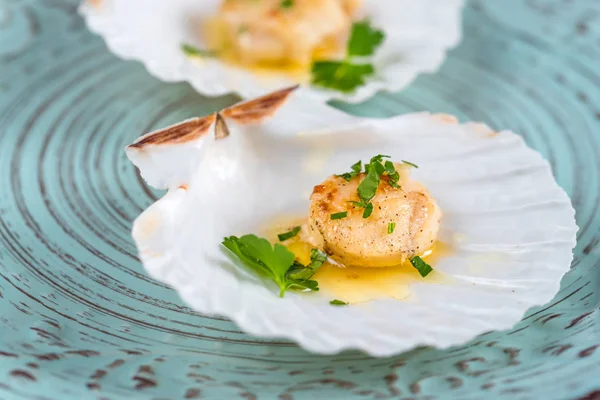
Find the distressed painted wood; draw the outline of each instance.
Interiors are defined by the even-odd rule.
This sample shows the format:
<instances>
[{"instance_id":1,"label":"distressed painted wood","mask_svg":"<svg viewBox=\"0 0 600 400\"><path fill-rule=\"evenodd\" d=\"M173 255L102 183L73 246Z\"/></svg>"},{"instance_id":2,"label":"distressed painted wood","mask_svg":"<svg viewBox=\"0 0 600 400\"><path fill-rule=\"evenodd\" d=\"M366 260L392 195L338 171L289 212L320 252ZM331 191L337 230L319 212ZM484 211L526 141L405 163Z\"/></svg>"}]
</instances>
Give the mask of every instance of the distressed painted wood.
<instances>
[{"instance_id":1,"label":"distressed painted wood","mask_svg":"<svg viewBox=\"0 0 600 400\"><path fill-rule=\"evenodd\" d=\"M335 104L347 112L380 117L421 110L455 114L462 120L482 120L497 129L512 128L551 161L557 180L572 196L580 229L573 268L563 280L561 290L550 304L531 310L513 330L484 334L465 345L442 351L423 347L390 359L374 359L353 351L334 356L314 356L289 343L266 341L247 336L228 320L200 315L182 304L173 291L147 277L139 262L129 233L132 220L160 194L147 188L125 156L123 148L141 134L184 119L217 111L240 100L234 96L211 99L201 97L185 84L165 84L149 76L138 63L121 61L111 54L100 39L88 33L76 11L76 0L0 0L0 399L110 399L133 398L164 399L370 399L403 398L457 399L495 398L600 399L600 244L600 3L596 0L471 0L464 12L465 41L451 53L439 74L423 76L401 94L383 93L360 105Z\"/></svg>"}]
</instances>

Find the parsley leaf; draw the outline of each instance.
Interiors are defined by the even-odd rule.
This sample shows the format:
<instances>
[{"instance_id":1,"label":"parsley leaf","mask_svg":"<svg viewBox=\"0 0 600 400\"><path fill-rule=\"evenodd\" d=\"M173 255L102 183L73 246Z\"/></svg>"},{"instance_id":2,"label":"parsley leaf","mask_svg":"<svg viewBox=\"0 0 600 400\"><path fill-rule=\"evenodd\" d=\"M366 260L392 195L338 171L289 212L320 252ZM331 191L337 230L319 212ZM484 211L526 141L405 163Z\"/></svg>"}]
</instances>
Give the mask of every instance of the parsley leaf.
<instances>
[{"instance_id":1,"label":"parsley leaf","mask_svg":"<svg viewBox=\"0 0 600 400\"><path fill-rule=\"evenodd\" d=\"M397 182L398 182L400 178L399 174L396 170L393 162L389 161L385 161L385 169L389 178L388 182L392 187L396 188L400 188L400 187Z\"/></svg>"},{"instance_id":2,"label":"parsley leaf","mask_svg":"<svg viewBox=\"0 0 600 400\"><path fill-rule=\"evenodd\" d=\"M200 49L194 46L187 44L181 44L181 49L185 54L189 56L204 57L213 57L217 55L216 51L204 50Z\"/></svg>"},{"instance_id":3,"label":"parsley leaf","mask_svg":"<svg viewBox=\"0 0 600 400\"><path fill-rule=\"evenodd\" d=\"M381 44L385 37L383 32L372 27L369 21L365 20L363 21L355 22L352 27L352 31L348 43L347 52L348 56L371 56Z\"/></svg>"},{"instance_id":4,"label":"parsley leaf","mask_svg":"<svg viewBox=\"0 0 600 400\"><path fill-rule=\"evenodd\" d=\"M327 259L327 255L323 252L317 249L313 248L310 253L310 258L311 262L306 266L305 266L298 262L294 262L294 263L286 273L287 277L294 280L309 280L316 272L322 265Z\"/></svg>"},{"instance_id":5,"label":"parsley leaf","mask_svg":"<svg viewBox=\"0 0 600 400\"><path fill-rule=\"evenodd\" d=\"M335 175L348 181L360 174L362 169L362 161L359 160L359 161L352 165L351 170L353 171L338 175Z\"/></svg>"},{"instance_id":6,"label":"parsley leaf","mask_svg":"<svg viewBox=\"0 0 600 400\"><path fill-rule=\"evenodd\" d=\"M415 256L410 259L411 264L414 266L422 277L426 277L427 275L433 271L433 269L429 264L422 260L420 256Z\"/></svg>"},{"instance_id":7,"label":"parsley leaf","mask_svg":"<svg viewBox=\"0 0 600 400\"><path fill-rule=\"evenodd\" d=\"M352 30L347 44L346 59L339 61L326 60L328 61L315 61L312 66L312 83L318 86L331 89L338 90L345 93L352 93L356 88L365 84L365 79L374 74L374 66L370 63L358 63L354 62L353 57L360 56L371 56L383 41L385 36L383 32L375 29L371 27L370 22L365 20L353 23Z\"/></svg>"},{"instance_id":8,"label":"parsley leaf","mask_svg":"<svg viewBox=\"0 0 600 400\"><path fill-rule=\"evenodd\" d=\"M290 282L290 286L289 287L293 289L302 289L300 290L307 289L313 291L319 291L318 282L314 280L303 280L305 281L291 279L289 282Z\"/></svg>"},{"instance_id":9,"label":"parsley leaf","mask_svg":"<svg viewBox=\"0 0 600 400\"><path fill-rule=\"evenodd\" d=\"M368 218L372 213L374 208L371 202L377 191L383 174L387 174L387 182L394 188L401 188L398 183L400 179L400 175L396 169L394 163L386 159L384 164L383 159L392 157L387 155L379 154L370 158L370 162L364 165L364 170L366 174L365 178L360 182L357 188L357 193L360 201L348 201L356 207L364 208L363 218ZM361 160L351 166L352 172L348 172L337 176L341 177L347 181L349 181L361 173ZM331 214L331 219L338 219L346 217L348 213ZM395 222L393 227L391 234L395 228Z\"/></svg>"},{"instance_id":10,"label":"parsley leaf","mask_svg":"<svg viewBox=\"0 0 600 400\"><path fill-rule=\"evenodd\" d=\"M382 162L384 158L390 158L390 156L380 154L371 158L370 162L365 166L366 177L360 183L357 189L357 193L361 201L359 202L351 201L356 207L364 207L363 218L367 218L373 213L373 206L370 202L375 195L380 183L382 175L387 172L389 179L388 181L392 187L399 188L400 186L396 183L399 179L399 175L395 169L393 163L390 161L386 161L385 166Z\"/></svg>"},{"instance_id":11,"label":"parsley leaf","mask_svg":"<svg viewBox=\"0 0 600 400\"><path fill-rule=\"evenodd\" d=\"M300 231L301 230L301 226L298 226L285 233L279 234L278 233L278 237L279 241L284 241L291 238L296 236Z\"/></svg>"},{"instance_id":12,"label":"parsley leaf","mask_svg":"<svg viewBox=\"0 0 600 400\"><path fill-rule=\"evenodd\" d=\"M338 90L345 93L352 93L356 88L365 84L365 78L373 74L375 70L371 64L354 64L347 61L315 61L312 66L312 83L318 86L331 89Z\"/></svg>"},{"instance_id":13,"label":"parsley leaf","mask_svg":"<svg viewBox=\"0 0 600 400\"><path fill-rule=\"evenodd\" d=\"M337 213L331 214L330 219L333 220L342 219L346 217L347 217L347 212L341 212Z\"/></svg>"},{"instance_id":14,"label":"parsley leaf","mask_svg":"<svg viewBox=\"0 0 600 400\"><path fill-rule=\"evenodd\" d=\"M294 6L294 0L282 0L279 7L283 9L288 9Z\"/></svg>"},{"instance_id":15,"label":"parsley leaf","mask_svg":"<svg viewBox=\"0 0 600 400\"><path fill-rule=\"evenodd\" d=\"M370 163L365 165L365 170L368 174L359 185L357 191L360 199L363 204L368 204L373 197L374 197L380 182L381 175L385 172L385 168L381 163L381 159L388 156L378 155L371 159Z\"/></svg>"},{"instance_id":16,"label":"parsley leaf","mask_svg":"<svg viewBox=\"0 0 600 400\"><path fill-rule=\"evenodd\" d=\"M372 214L373 210L373 205L372 203L368 203L365 207L365 209L363 213L363 218L367 218Z\"/></svg>"},{"instance_id":17,"label":"parsley leaf","mask_svg":"<svg viewBox=\"0 0 600 400\"><path fill-rule=\"evenodd\" d=\"M394 222L390 222L389 224L388 222L388 227L387 232L388 234L392 234L394 232L396 225L396 223Z\"/></svg>"},{"instance_id":18,"label":"parsley leaf","mask_svg":"<svg viewBox=\"0 0 600 400\"><path fill-rule=\"evenodd\" d=\"M413 167L416 168L420 168L415 164L405 160L402 160L403 163Z\"/></svg>"},{"instance_id":19,"label":"parsley leaf","mask_svg":"<svg viewBox=\"0 0 600 400\"><path fill-rule=\"evenodd\" d=\"M223 245L239 257L242 262L251 269L274 280L281 288L285 286L285 274L294 261L295 255L285 247L279 244L272 245L267 239L260 238L255 235L245 235L240 238L232 236L223 239Z\"/></svg>"},{"instance_id":20,"label":"parsley leaf","mask_svg":"<svg viewBox=\"0 0 600 400\"><path fill-rule=\"evenodd\" d=\"M391 158L390 156L386 155L378 154L370 159L370 164L377 163L377 162L381 163L382 162L384 158Z\"/></svg>"},{"instance_id":21,"label":"parsley leaf","mask_svg":"<svg viewBox=\"0 0 600 400\"><path fill-rule=\"evenodd\" d=\"M331 301L330 302L331 305L340 306L344 306L349 304L350 303L339 300L336 299Z\"/></svg>"},{"instance_id":22,"label":"parsley leaf","mask_svg":"<svg viewBox=\"0 0 600 400\"><path fill-rule=\"evenodd\" d=\"M307 289L315 291L318 290L318 282L309 279L320 266L324 262L322 253L317 250L314 256L311 250L311 262L307 268L295 261L295 255L284 246L277 243L273 246L267 239L256 237L258 236L250 234L240 237L232 236L224 238L222 244L242 261L248 268L262 276L272 279L280 287L280 297L282 297L287 289ZM291 275L287 273L291 269L300 267L308 269L300 275Z\"/></svg>"}]
</instances>

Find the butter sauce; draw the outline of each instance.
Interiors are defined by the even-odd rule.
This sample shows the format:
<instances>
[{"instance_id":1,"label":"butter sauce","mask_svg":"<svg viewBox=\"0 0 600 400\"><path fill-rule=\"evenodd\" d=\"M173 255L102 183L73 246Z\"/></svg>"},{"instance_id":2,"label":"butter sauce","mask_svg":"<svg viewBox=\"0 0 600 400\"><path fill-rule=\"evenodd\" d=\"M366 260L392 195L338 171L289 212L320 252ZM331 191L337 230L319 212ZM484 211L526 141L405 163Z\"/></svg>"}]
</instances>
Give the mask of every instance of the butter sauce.
<instances>
[{"instance_id":1,"label":"butter sauce","mask_svg":"<svg viewBox=\"0 0 600 400\"><path fill-rule=\"evenodd\" d=\"M311 65L291 62L285 62L271 63L265 62L257 64L248 64L243 62L235 49L235 45L230 40L225 23L218 17L213 17L205 20L202 26L201 32L208 50L214 51L218 53L218 58L224 62L233 66L248 70L260 76L279 75L283 75L299 83L307 83L310 81ZM313 60L338 58L340 52L339 42L333 38L328 38L314 51L312 56Z\"/></svg>"},{"instance_id":2,"label":"butter sauce","mask_svg":"<svg viewBox=\"0 0 600 400\"><path fill-rule=\"evenodd\" d=\"M434 268L433 272L423 278L413 266L408 261L401 265L382 268L375 267L371 268L348 267L331 261L325 262L313 277L319 283L320 293L328 298L341 300L353 304L379 299L391 298L401 300L408 298L411 294L410 286L414 283L421 282L439 284L446 284L450 279L434 269L436 264L441 258L451 255L453 251L450 245L438 241L420 257ZM296 255L298 261L306 265L310 262L310 250L314 247L306 241L306 219L293 220L281 218L274 221L263 230L265 237L274 243L281 243ZM303 226L301 232L296 236L283 242L278 241L277 234L284 233L297 226Z\"/></svg>"}]
</instances>

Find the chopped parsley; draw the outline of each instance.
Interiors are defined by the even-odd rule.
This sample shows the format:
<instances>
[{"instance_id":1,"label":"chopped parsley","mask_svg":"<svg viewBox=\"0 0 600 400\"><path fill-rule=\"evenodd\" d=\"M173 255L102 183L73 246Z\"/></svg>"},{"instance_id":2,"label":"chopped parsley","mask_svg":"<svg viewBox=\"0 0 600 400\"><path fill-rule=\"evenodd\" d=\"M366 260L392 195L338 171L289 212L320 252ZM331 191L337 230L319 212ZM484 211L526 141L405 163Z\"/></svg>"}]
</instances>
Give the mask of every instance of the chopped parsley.
<instances>
[{"instance_id":1,"label":"chopped parsley","mask_svg":"<svg viewBox=\"0 0 600 400\"><path fill-rule=\"evenodd\" d=\"M378 155L371 158L370 163L365 164L365 170L367 174L365 178L358 186L357 191L359 197L362 203L366 206L375 195L380 182L381 175L385 172L385 168L381 162L383 157L388 158L390 156Z\"/></svg>"},{"instance_id":2,"label":"chopped parsley","mask_svg":"<svg viewBox=\"0 0 600 400\"><path fill-rule=\"evenodd\" d=\"M385 162L385 169L389 178L388 182L392 187L396 188L400 188L401 187L397 184L400 178L399 174L396 170L393 162L389 160Z\"/></svg>"},{"instance_id":3,"label":"chopped parsley","mask_svg":"<svg viewBox=\"0 0 600 400\"><path fill-rule=\"evenodd\" d=\"M394 232L396 225L396 223L395 222L391 222L389 223L388 224L387 233L390 234L392 234Z\"/></svg>"},{"instance_id":4,"label":"chopped parsley","mask_svg":"<svg viewBox=\"0 0 600 400\"><path fill-rule=\"evenodd\" d=\"M358 184L357 193L360 201L348 201L356 207L364 208L363 218L367 218L373 213L373 206L370 202L376 193L381 181L381 176L387 174L387 183L394 188L400 188L399 182L400 176L393 162L388 160L382 161L386 158L390 158L390 156L379 154L370 159L370 162L364 165L365 178ZM362 163L359 161L351 166L351 171L337 176L349 181L360 174L362 169ZM331 219L336 219L345 217L346 215L334 218L338 214L333 214Z\"/></svg>"},{"instance_id":5,"label":"chopped parsley","mask_svg":"<svg viewBox=\"0 0 600 400\"><path fill-rule=\"evenodd\" d=\"M380 162L382 162L384 158L391 158L390 156L386 155L379 154L371 158L370 162L368 165L372 164L376 162L382 163ZM367 168L366 166L365 168Z\"/></svg>"},{"instance_id":6,"label":"chopped parsley","mask_svg":"<svg viewBox=\"0 0 600 400\"><path fill-rule=\"evenodd\" d=\"M366 78L374 73L374 67L370 64L355 64L345 61L315 61L312 65L312 83L317 86L340 91L346 93L352 93L356 88L365 84Z\"/></svg>"},{"instance_id":7,"label":"chopped parsley","mask_svg":"<svg viewBox=\"0 0 600 400\"><path fill-rule=\"evenodd\" d=\"M373 210L373 205L372 203L368 203L365 207L363 214L363 218L367 218L372 214Z\"/></svg>"},{"instance_id":8,"label":"chopped parsley","mask_svg":"<svg viewBox=\"0 0 600 400\"><path fill-rule=\"evenodd\" d=\"M383 32L372 27L369 21L365 20L353 23L351 34L347 44L346 55L345 60L321 60L313 62L312 69L312 82L314 85L347 93L355 91L357 87L364 85L366 78L374 74L375 70L371 63L359 63L355 62L354 57L372 56L384 40L385 36Z\"/></svg>"},{"instance_id":9,"label":"chopped parsley","mask_svg":"<svg viewBox=\"0 0 600 400\"><path fill-rule=\"evenodd\" d=\"M379 154L371 158L370 162L365 165L366 176L360 183L357 189L357 193L361 203L353 203L357 206L364 207L363 218L367 218L372 214L373 206L370 201L375 195L380 183L382 175L387 172L389 176L388 168L382 164L383 158L391 158L388 156ZM391 176L388 182L394 187L399 187ZM389 162L392 164L393 173L396 173L395 180L399 179L399 176L393 167L393 163Z\"/></svg>"},{"instance_id":10,"label":"chopped parsley","mask_svg":"<svg viewBox=\"0 0 600 400\"><path fill-rule=\"evenodd\" d=\"M346 212L342 212L331 214L330 219L333 220L341 219L346 218L348 213L345 211Z\"/></svg>"},{"instance_id":11,"label":"chopped parsley","mask_svg":"<svg viewBox=\"0 0 600 400\"><path fill-rule=\"evenodd\" d=\"M294 0L282 0L280 3L279 7L282 9L288 9L294 6Z\"/></svg>"},{"instance_id":12,"label":"chopped parsley","mask_svg":"<svg viewBox=\"0 0 600 400\"><path fill-rule=\"evenodd\" d=\"M375 51L382 43L385 37L383 32L372 27L369 21L363 20L353 24L351 33L347 49L348 56L368 56L373 55Z\"/></svg>"},{"instance_id":13,"label":"chopped parsley","mask_svg":"<svg viewBox=\"0 0 600 400\"><path fill-rule=\"evenodd\" d=\"M213 57L217 55L217 53L213 51L207 50L203 50L191 45L187 44L181 44L181 49L186 55L196 57Z\"/></svg>"},{"instance_id":14,"label":"chopped parsley","mask_svg":"<svg viewBox=\"0 0 600 400\"><path fill-rule=\"evenodd\" d=\"M288 278L299 280L305 280L310 279L327 259L327 255L323 252L317 249L313 248L310 253L310 263L306 266L296 261L292 265L286 274Z\"/></svg>"},{"instance_id":15,"label":"chopped parsley","mask_svg":"<svg viewBox=\"0 0 600 400\"><path fill-rule=\"evenodd\" d=\"M433 268L420 257L419 256L415 256L410 259L410 261L414 268L416 268L419 273L422 277L426 277L427 275L433 271Z\"/></svg>"},{"instance_id":16,"label":"chopped parsley","mask_svg":"<svg viewBox=\"0 0 600 400\"><path fill-rule=\"evenodd\" d=\"M236 255L243 264L251 270L260 275L269 278L275 282L280 289L280 297L284 296L285 291L289 289L318 291L318 282L310 279L326 259L326 255L318 250L311 251L311 262L307 267L295 260L295 254L282 245L277 243L273 245L266 239L250 234L240 237L232 236L224 238L222 243L232 254Z\"/></svg>"},{"instance_id":17,"label":"chopped parsley","mask_svg":"<svg viewBox=\"0 0 600 400\"><path fill-rule=\"evenodd\" d=\"M298 226L285 233L279 234L278 233L278 237L279 241L284 241L291 238L296 236L300 231L301 230L301 226Z\"/></svg>"},{"instance_id":18,"label":"chopped parsley","mask_svg":"<svg viewBox=\"0 0 600 400\"><path fill-rule=\"evenodd\" d=\"M420 168L415 164L405 160L400 160L405 164L406 164L415 168Z\"/></svg>"},{"instance_id":19,"label":"chopped parsley","mask_svg":"<svg viewBox=\"0 0 600 400\"><path fill-rule=\"evenodd\" d=\"M340 306L344 306L349 304L350 303L339 300L336 299L331 301L330 302L331 305Z\"/></svg>"},{"instance_id":20,"label":"chopped parsley","mask_svg":"<svg viewBox=\"0 0 600 400\"><path fill-rule=\"evenodd\" d=\"M354 164L349 168L351 168L351 172L343 173L345 174L335 175L342 178L348 181L360 174L362 170L362 163L360 160Z\"/></svg>"}]
</instances>

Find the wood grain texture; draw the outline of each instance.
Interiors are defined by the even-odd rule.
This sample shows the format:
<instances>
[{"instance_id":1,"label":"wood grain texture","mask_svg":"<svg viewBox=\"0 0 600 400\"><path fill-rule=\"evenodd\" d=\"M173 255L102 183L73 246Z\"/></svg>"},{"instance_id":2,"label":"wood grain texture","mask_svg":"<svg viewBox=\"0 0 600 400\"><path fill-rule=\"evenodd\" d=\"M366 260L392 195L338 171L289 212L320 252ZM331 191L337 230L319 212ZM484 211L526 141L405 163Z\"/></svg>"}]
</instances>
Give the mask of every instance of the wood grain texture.
<instances>
[{"instance_id":1,"label":"wood grain texture","mask_svg":"<svg viewBox=\"0 0 600 400\"><path fill-rule=\"evenodd\" d=\"M0 0L0 253L0 399L162 398L291 399L341 398L346 399L423 398L440 399L513 398L598 399L600 367L600 289L600 68L600 4L596 1L514 0L508 8L502 2L470 1L464 13L465 41L454 51L438 74L423 76L401 94L383 93L361 105L334 104L351 113L381 117L422 110L458 115L461 120L482 120L496 129L510 128L520 133L551 162L557 180L572 196L580 228L574 263L554 300L531 311L511 331L486 333L467 344L446 350L420 348L393 358L374 359L354 351L332 356L314 356L287 342L263 340L246 335L226 319L201 315L186 307L170 289L148 277L140 265L129 233L132 220L160 195L146 186L123 154L123 148L141 134L198 115L209 115L240 100L232 96L210 99L199 96L186 84L166 84L153 79L138 63L122 61L110 54L100 39L87 32L76 12L76 0Z\"/></svg>"}]
</instances>

